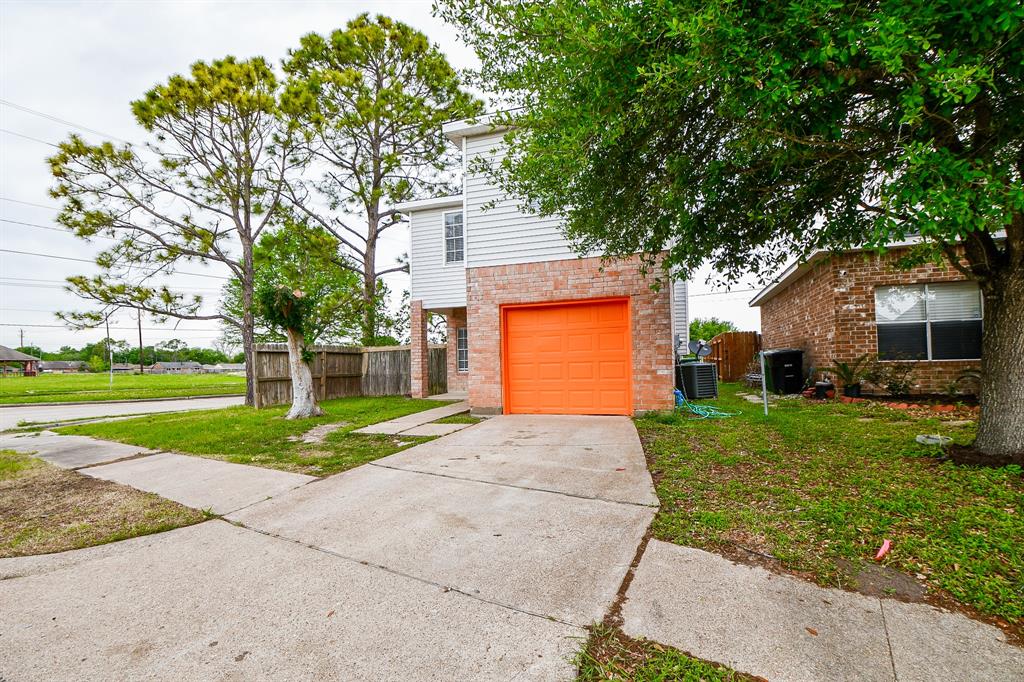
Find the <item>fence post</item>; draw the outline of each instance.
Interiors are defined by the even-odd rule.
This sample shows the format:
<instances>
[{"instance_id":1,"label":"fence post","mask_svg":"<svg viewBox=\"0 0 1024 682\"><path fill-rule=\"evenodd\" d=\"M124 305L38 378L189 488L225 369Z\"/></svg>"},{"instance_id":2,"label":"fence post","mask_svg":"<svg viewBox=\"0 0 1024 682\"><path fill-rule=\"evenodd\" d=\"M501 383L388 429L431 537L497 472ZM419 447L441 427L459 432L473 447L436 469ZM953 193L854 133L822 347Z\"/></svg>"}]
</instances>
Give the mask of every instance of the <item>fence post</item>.
<instances>
[{"instance_id":1,"label":"fence post","mask_svg":"<svg viewBox=\"0 0 1024 682\"><path fill-rule=\"evenodd\" d=\"M326 400L327 392L327 357L328 357L326 348L324 348L321 353L321 396L321 400Z\"/></svg>"}]
</instances>

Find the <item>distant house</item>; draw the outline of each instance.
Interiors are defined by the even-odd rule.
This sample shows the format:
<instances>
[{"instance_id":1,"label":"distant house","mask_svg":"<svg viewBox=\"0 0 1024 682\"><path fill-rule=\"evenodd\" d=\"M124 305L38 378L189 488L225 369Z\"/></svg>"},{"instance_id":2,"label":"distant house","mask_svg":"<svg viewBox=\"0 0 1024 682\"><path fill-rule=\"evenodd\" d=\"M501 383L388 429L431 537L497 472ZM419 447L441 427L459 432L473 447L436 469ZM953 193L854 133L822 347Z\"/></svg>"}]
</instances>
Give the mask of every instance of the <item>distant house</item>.
<instances>
[{"instance_id":1,"label":"distant house","mask_svg":"<svg viewBox=\"0 0 1024 682\"><path fill-rule=\"evenodd\" d=\"M246 369L245 363L219 363L214 366L213 373L244 373Z\"/></svg>"},{"instance_id":2,"label":"distant house","mask_svg":"<svg viewBox=\"0 0 1024 682\"><path fill-rule=\"evenodd\" d=\"M86 364L84 361L68 361L59 360L55 361L40 361L40 371L44 373L61 373L65 374L72 373L78 373L85 370Z\"/></svg>"},{"instance_id":3,"label":"distant house","mask_svg":"<svg viewBox=\"0 0 1024 682\"><path fill-rule=\"evenodd\" d=\"M127 374L138 371L139 367L137 364L121 363L114 363L111 367L112 373Z\"/></svg>"},{"instance_id":4,"label":"distant house","mask_svg":"<svg viewBox=\"0 0 1024 682\"><path fill-rule=\"evenodd\" d=\"M792 347L804 350L805 372L814 369L816 375L837 360L848 361L863 355L876 356L881 361L900 361L913 363L913 392L932 393L941 391L964 371L981 363L982 299L978 286L948 264L925 263L908 270L897 267L897 261L907 254L907 244L893 245L882 255L861 248L833 254L821 250L811 255L806 262L792 265L752 299L749 305L760 308L764 348Z\"/></svg>"},{"instance_id":5,"label":"distant house","mask_svg":"<svg viewBox=\"0 0 1024 682\"><path fill-rule=\"evenodd\" d=\"M12 373L27 376L35 376L38 371L39 358L18 351L4 346L0 346L0 365L4 374Z\"/></svg>"},{"instance_id":6,"label":"distant house","mask_svg":"<svg viewBox=\"0 0 1024 682\"><path fill-rule=\"evenodd\" d=\"M147 372L154 374L195 374L203 372L203 366L199 363L194 361L174 362L168 361L154 363L151 367L147 368Z\"/></svg>"}]
</instances>

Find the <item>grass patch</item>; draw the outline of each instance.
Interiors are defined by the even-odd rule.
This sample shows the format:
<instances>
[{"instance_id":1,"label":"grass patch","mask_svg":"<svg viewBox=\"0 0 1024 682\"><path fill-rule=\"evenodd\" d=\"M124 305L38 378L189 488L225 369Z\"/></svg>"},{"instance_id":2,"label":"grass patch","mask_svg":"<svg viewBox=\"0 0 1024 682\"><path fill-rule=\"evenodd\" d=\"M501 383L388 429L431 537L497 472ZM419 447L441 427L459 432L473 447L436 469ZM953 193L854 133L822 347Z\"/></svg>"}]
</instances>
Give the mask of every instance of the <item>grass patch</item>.
<instances>
[{"instance_id":1,"label":"grass patch","mask_svg":"<svg viewBox=\"0 0 1024 682\"><path fill-rule=\"evenodd\" d=\"M108 481L90 478L76 472L60 469L42 460L10 450L0 450L0 557L22 556L63 551L98 545L193 524L208 518L204 513L149 493L145 493Z\"/></svg>"},{"instance_id":2,"label":"grass patch","mask_svg":"<svg viewBox=\"0 0 1024 682\"><path fill-rule=\"evenodd\" d=\"M145 399L207 395L243 395L246 387L245 377L221 374L137 375L132 374L114 375L112 389L109 374L83 374L42 374L35 377L4 377L0 382L0 404L18 404L27 403Z\"/></svg>"},{"instance_id":3,"label":"grass patch","mask_svg":"<svg viewBox=\"0 0 1024 682\"><path fill-rule=\"evenodd\" d=\"M360 434L350 433L360 427L441 406L437 401L412 399L401 397L355 397L322 402L325 416L302 420L285 420L286 406L257 410L242 406L213 410L151 415L132 419L69 426L58 429L61 433L83 435L146 447L319 476L340 472L428 440L424 438ZM345 425L326 436L323 442L308 444L294 440L315 426L339 422Z\"/></svg>"},{"instance_id":4,"label":"grass patch","mask_svg":"<svg viewBox=\"0 0 1024 682\"><path fill-rule=\"evenodd\" d=\"M664 682L669 680L687 682L738 682L756 679L720 665L692 657L676 649L647 640L638 640L627 637L620 630L603 625L593 626L587 640L575 659L579 682L621 681L626 682Z\"/></svg>"},{"instance_id":5,"label":"grass patch","mask_svg":"<svg viewBox=\"0 0 1024 682\"><path fill-rule=\"evenodd\" d=\"M883 564L920 579L934 598L954 600L1020 629L1024 615L1024 487L1020 467L971 468L937 460L934 448L914 442L915 434L940 433L963 445L974 439L974 424L952 425L935 417L919 418L873 404L812 403L804 400L775 401L766 419L758 406L736 396L739 386L725 384L716 405L741 415L728 419L692 420L682 415L651 415L636 420L662 504L651 528L656 538L741 558L750 550L775 557L778 566L828 586L853 587L852 578L837 565L845 559L860 567L869 562L884 539L892 539L893 549Z\"/></svg>"},{"instance_id":6,"label":"grass patch","mask_svg":"<svg viewBox=\"0 0 1024 682\"><path fill-rule=\"evenodd\" d=\"M444 417L434 421L433 423L448 424L476 424L484 420L480 418L471 416L468 412Z\"/></svg>"}]
</instances>

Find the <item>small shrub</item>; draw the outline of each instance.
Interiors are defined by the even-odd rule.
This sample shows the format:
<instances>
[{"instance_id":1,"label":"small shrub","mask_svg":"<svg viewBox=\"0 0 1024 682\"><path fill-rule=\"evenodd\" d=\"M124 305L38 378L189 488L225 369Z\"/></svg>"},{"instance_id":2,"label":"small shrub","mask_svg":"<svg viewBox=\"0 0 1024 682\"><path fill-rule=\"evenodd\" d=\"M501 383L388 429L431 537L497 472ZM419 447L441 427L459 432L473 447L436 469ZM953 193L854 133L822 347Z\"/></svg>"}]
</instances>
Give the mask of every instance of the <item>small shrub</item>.
<instances>
[{"instance_id":1,"label":"small shrub","mask_svg":"<svg viewBox=\"0 0 1024 682\"><path fill-rule=\"evenodd\" d=\"M883 389L890 395L896 396L909 394L913 384L913 377L914 367L912 363L897 361L880 361L877 357L873 357L863 373L864 379L874 386Z\"/></svg>"}]
</instances>

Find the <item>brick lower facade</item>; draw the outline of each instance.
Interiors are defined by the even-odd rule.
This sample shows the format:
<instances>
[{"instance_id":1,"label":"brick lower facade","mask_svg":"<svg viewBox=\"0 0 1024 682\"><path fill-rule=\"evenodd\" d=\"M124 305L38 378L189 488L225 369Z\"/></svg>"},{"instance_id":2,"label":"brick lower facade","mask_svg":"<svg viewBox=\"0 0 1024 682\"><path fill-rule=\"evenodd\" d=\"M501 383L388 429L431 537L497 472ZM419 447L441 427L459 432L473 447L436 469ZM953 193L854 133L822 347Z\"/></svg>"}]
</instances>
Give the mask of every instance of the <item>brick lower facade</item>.
<instances>
[{"instance_id":1,"label":"brick lower facade","mask_svg":"<svg viewBox=\"0 0 1024 682\"><path fill-rule=\"evenodd\" d=\"M822 259L796 280L760 304L763 345L766 349L788 347L804 349L805 371L814 368L818 374L835 360L847 361L865 354L873 355L878 351L875 318L875 287L963 281L963 275L946 262L940 265L928 263L904 271L896 267L896 261L906 253L905 249L894 249L884 254L869 252L849 252ZM980 360L945 360L941 361L912 361L914 391L920 393L939 393L965 369L980 366Z\"/></svg>"},{"instance_id":2,"label":"brick lower facade","mask_svg":"<svg viewBox=\"0 0 1024 682\"><path fill-rule=\"evenodd\" d=\"M641 274L638 260L632 259L608 265L601 271L601 258L585 258L467 269L467 318L470 372L468 378L469 401L474 413L495 414L502 412L503 395L501 366L500 305L562 301L610 297L630 297L631 308L633 408L635 412L671 409L673 402L673 360L670 295L668 286L652 291L652 281ZM451 344L448 358L454 358Z\"/></svg>"},{"instance_id":3,"label":"brick lower facade","mask_svg":"<svg viewBox=\"0 0 1024 682\"><path fill-rule=\"evenodd\" d=\"M427 322L427 314L424 310L421 301L414 300L410 302L410 328L411 372L410 393L413 398L426 398L429 394L429 372Z\"/></svg>"}]
</instances>

